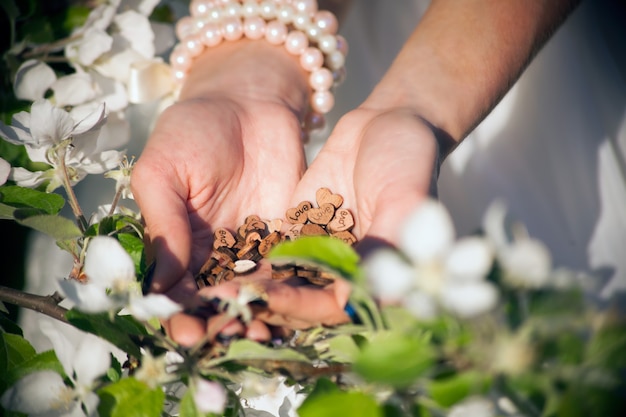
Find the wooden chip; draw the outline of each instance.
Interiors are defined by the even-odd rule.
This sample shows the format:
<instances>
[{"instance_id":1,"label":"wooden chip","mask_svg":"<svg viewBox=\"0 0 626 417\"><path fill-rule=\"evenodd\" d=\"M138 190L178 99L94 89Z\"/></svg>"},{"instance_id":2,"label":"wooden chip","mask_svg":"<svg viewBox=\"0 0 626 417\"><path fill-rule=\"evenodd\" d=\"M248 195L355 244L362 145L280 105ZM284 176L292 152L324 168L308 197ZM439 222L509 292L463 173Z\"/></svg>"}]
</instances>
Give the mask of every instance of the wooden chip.
<instances>
[{"instance_id":1,"label":"wooden chip","mask_svg":"<svg viewBox=\"0 0 626 417\"><path fill-rule=\"evenodd\" d=\"M260 220L256 220L246 224L246 228L245 229L246 233L252 232L256 232L260 234L261 236L265 236L267 232L267 227L266 223Z\"/></svg>"},{"instance_id":2,"label":"wooden chip","mask_svg":"<svg viewBox=\"0 0 626 417\"><path fill-rule=\"evenodd\" d=\"M334 233L353 229L354 223L354 219L352 215L348 209L337 209L332 220L328 224L328 230Z\"/></svg>"},{"instance_id":3,"label":"wooden chip","mask_svg":"<svg viewBox=\"0 0 626 417\"><path fill-rule=\"evenodd\" d=\"M253 240L245 245L244 247L237 252L237 257L240 259L247 259L251 260L256 261L260 260L261 256L258 252L257 248L259 244L259 241Z\"/></svg>"},{"instance_id":4,"label":"wooden chip","mask_svg":"<svg viewBox=\"0 0 626 417\"><path fill-rule=\"evenodd\" d=\"M331 236L342 240L346 243L350 245L352 245L357 242L357 239L353 234L348 231L340 231L342 232L332 233Z\"/></svg>"},{"instance_id":5,"label":"wooden chip","mask_svg":"<svg viewBox=\"0 0 626 417\"><path fill-rule=\"evenodd\" d=\"M322 187L318 189L316 193L316 200L319 207L327 203L332 204L335 208L339 208L343 203L343 197L338 194L333 194L330 189Z\"/></svg>"},{"instance_id":6,"label":"wooden chip","mask_svg":"<svg viewBox=\"0 0 626 417\"><path fill-rule=\"evenodd\" d=\"M281 237L279 231L274 231L263 238L259 244L258 248L258 252L259 252L261 256L265 257L273 247L281 241Z\"/></svg>"},{"instance_id":7,"label":"wooden chip","mask_svg":"<svg viewBox=\"0 0 626 417\"><path fill-rule=\"evenodd\" d=\"M234 264L233 272L236 274L243 274L251 272L256 269L257 263L251 260L247 260L243 259L245 260L239 260L235 261L235 266Z\"/></svg>"},{"instance_id":8,"label":"wooden chip","mask_svg":"<svg viewBox=\"0 0 626 417\"><path fill-rule=\"evenodd\" d=\"M296 276L296 269L295 265L291 264L284 264L280 265L272 265L272 279L276 279L281 280L289 278Z\"/></svg>"},{"instance_id":9,"label":"wooden chip","mask_svg":"<svg viewBox=\"0 0 626 417\"><path fill-rule=\"evenodd\" d=\"M220 247L224 247L231 248L236 244L236 240L232 233L228 230L224 228L217 228L214 233L214 239L213 248L217 249Z\"/></svg>"},{"instance_id":10,"label":"wooden chip","mask_svg":"<svg viewBox=\"0 0 626 417\"><path fill-rule=\"evenodd\" d=\"M248 232L246 235L245 242L248 243L252 242L253 241L261 241L262 239L262 237L260 233L254 229L253 230Z\"/></svg>"},{"instance_id":11,"label":"wooden chip","mask_svg":"<svg viewBox=\"0 0 626 417\"><path fill-rule=\"evenodd\" d=\"M281 231L283 223L282 219L274 219L272 220L265 220L266 228L268 232L268 233L279 232Z\"/></svg>"},{"instance_id":12,"label":"wooden chip","mask_svg":"<svg viewBox=\"0 0 626 417\"><path fill-rule=\"evenodd\" d=\"M291 240L294 240L301 236L302 232L301 232L304 225L302 224L295 224L291 226L290 226L285 233L285 237Z\"/></svg>"},{"instance_id":13,"label":"wooden chip","mask_svg":"<svg viewBox=\"0 0 626 417\"><path fill-rule=\"evenodd\" d=\"M308 220L307 212L314 207L311 202L306 201L302 201L297 207L288 209L286 213L287 219L292 223L296 223L303 224Z\"/></svg>"},{"instance_id":14,"label":"wooden chip","mask_svg":"<svg viewBox=\"0 0 626 417\"><path fill-rule=\"evenodd\" d=\"M313 223L320 225L327 225L332 219L335 213L335 207L330 203L325 203L318 208L313 208L308 211L308 219Z\"/></svg>"},{"instance_id":15,"label":"wooden chip","mask_svg":"<svg viewBox=\"0 0 626 417\"><path fill-rule=\"evenodd\" d=\"M324 235L328 235L328 234L324 228L319 225L310 223L302 226L301 231L301 235L310 236Z\"/></svg>"}]
</instances>

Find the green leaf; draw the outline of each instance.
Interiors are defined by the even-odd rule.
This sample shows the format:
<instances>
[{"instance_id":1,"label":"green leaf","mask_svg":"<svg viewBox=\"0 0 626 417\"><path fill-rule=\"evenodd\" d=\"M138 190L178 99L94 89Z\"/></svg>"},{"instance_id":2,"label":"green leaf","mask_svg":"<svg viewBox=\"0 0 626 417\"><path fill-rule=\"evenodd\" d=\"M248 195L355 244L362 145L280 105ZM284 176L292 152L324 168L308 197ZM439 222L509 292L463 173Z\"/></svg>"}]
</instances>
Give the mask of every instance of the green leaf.
<instances>
[{"instance_id":1,"label":"green leaf","mask_svg":"<svg viewBox=\"0 0 626 417\"><path fill-rule=\"evenodd\" d=\"M83 236L80 230L74 222L64 217L52 215L36 215L17 221L21 224L46 234L52 237L56 240L63 240L77 238Z\"/></svg>"},{"instance_id":2,"label":"green leaf","mask_svg":"<svg viewBox=\"0 0 626 417\"><path fill-rule=\"evenodd\" d=\"M226 354L221 360L251 360L249 359L268 361L296 361L309 363L310 361L306 356L290 348L274 348L268 347L248 339L242 339L232 342Z\"/></svg>"},{"instance_id":3,"label":"green leaf","mask_svg":"<svg viewBox=\"0 0 626 417\"><path fill-rule=\"evenodd\" d=\"M23 377L31 373L46 370L51 370L56 372L63 376L65 374L64 370L55 353L53 350L49 350L36 355L20 363L20 364L7 371L6 376L7 385L10 386Z\"/></svg>"},{"instance_id":4,"label":"green leaf","mask_svg":"<svg viewBox=\"0 0 626 417\"><path fill-rule=\"evenodd\" d=\"M427 386L430 396L440 405L444 407L448 407L459 402L468 396L473 395L486 393L491 384L491 379L489 375L481 373L477 371L469 371L462 373L453 375L444 379L430 381Z\"/></svg>"},{"instance_id":5,"label":"green leaf","mask_svg":"<svg viewBox=\"0 0 626 417\"><path fill-rule=\"evenodd\" d=\"M36 209L42 214L56 214L62 209L65 204L65 199L58 194L52 193L47 193L19 186L5 186L0 187L0 201L4 204L16 208L31 208Z\"/></svg>"},{"instance_id":6,"label":"green leaf","mask_svg":"<svg viewBox=\"0 0 626 417\"><path fill-rule=\"evenodd\" d=\"M356 251L349 245L341 240L327 236L303 236L296 240L283 242L273 248L268 255L269 260L280 262L287 261L306 261L321 265L331 269L337 272L346 278L354 278L358 276L359 272L359 264L360 258Z\"/></svg>"},{"instance_id":7,"label":"green leaf","mask_svg":"<svg viewBox=\"0 0 626 417\"><path fill-rule=\"evenodd\" d=\"M36 354L35 350L27 340L20 335L2 332L0 332L0 375L6 376L11 371L18 366L34 356ZM9 385L6 377L0 378L0 392L3 392Z\"/></svg>"},{"instance_id":8,"label":"green leaf","mask_svg":"<svg viewBox=\"0 0 626 417\"><path fill-rule=\"evenodd\" d=\"M143 240L135 235L130 234L126 233L122 233L117 236L118 240L127 253L130 255L133 260L135 268L136 275L139 275L143 270L144 253L144 244Z\"/></svg>"},{"instance_id":9,"label":"green leaf","mask_svg":"<svg viewBox=\"0 0 626 417\"><path fill-rule=\"evenodd\" d=\"M164 391L159 387L152 389L144 383L133 378L124 378L117 382L103 388L97 392L101 400L98 409L100 416L105 417L159 417L161 414L165 397Z\"/></svg>"},{"instance_id":10,"label":"green leaf","mask_svg":"<svg viewBox=\"0 0 626 417\"><path fill-rule=\"evenodd\" d=\"M350 335L346 334L341 334L316 343L316 349L320 350L319 355L320 359L343 363L349 363L353 362L359 353L359 348L355 342L354 338Z\"/></svg>"},{"instance_id":11,"label":"green leaf","mask_svg":"<svg viewBox=\"0 0 626 417\"><path fill-rule=\"evenodd\" d=\"M107 313L93 314L89 314L73 309L66 313L66 317L71 324L82 330L99 336L115 345L127 353L137 358L142 357L138 346L129 335L143 336L147 334L144 328L137 323L132 317L126 316L113 316L112 320Z\"/></svg>"},{"instance_id":12,"label":"green leaf","mask_svg":"<svg viewBox=\"0 0 626 417\"><path fill-rule=\"evenodd\" d=\"M399 388L408 387L433 366L436 359L436 354L434 349L425 338L421 338L396 332L382 332L375 335L370 339L370 343L365 346L355 362L353 367L354 371L363 376L366 380L390 385Z\"/></svg>"},{"instance_id":13,"label":"green leaf","mask_svg":"<svg viewBox=\"0 0 626 417\"><path fill-rule=\"evenodd\" d=\"M299 417L317 417L321 416L328 417L344 417L349 416L372 417L383 417L383 411L374 398L366 394L359 392L349 392L335 391L307 397L301 406L297 410Z\"/></svg>"},{"instance_id":14,"label":"green leaf","mask_svg":"<svg viewBox=\"0 0 626 417\"><path fill-rule=\"evenodd\" d=\"M67 10L63 24L63 29L69 33L74 29L81 26L85 23L90 12L91 8L84 6L74 5L67 8Z\"/></svg>"},{"instance_id":15,"label":"green leaf","mask_svg":"<svg viewBox=\"0 0 626 417\"><path fill-rule=\"evenodd\" d=\"M180 403L179 413L179 417L202 417L202 415L197 409L191 390L187 390L183 396Z\"/></svg>"}]
</instances>

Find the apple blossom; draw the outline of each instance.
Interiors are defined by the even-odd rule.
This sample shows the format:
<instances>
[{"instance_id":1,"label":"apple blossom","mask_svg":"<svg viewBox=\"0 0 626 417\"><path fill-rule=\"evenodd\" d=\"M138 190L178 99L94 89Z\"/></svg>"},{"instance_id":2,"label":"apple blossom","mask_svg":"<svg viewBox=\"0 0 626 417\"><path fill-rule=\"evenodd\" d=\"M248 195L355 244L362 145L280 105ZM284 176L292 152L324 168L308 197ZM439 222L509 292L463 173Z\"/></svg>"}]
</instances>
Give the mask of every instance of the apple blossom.
<instances>
[{"instance_id":1,"label":"apple blossom","mask_svg":"<svg viewBox=\"0 0 626 417\"><path fill-rule=\"evenodd\" d=\"M70 384L66 385L62 376L53 371L45 370L31 373L22 378L5 392L0 401L6 409L26 413L31 416L88 416L95 415L99 399L97 395L93 392L98 378L106 373L111 363L111 350L108 344L96 336L86 333L76 347L50 322L44 321L39 324L42 331L52 342L55 353L61 364Z\"/></svg>"},{"instance_id":2,"label":"apple blossom","mask_svg":"<svg viewBox=\"0 0 626 417\"><path fill-rule=\"evenodd\" d=\"M8 179L11 168L11 166L7 161L2 158L0 158L0 185L3 185L7 180Z\"/></svg>"},{"instance_id":3,"label":"apple blossom","mask_svg":"<svg viewBox=\"0 0 626 417\"><path fill-rule=\"evenodd\" d=\"M219 383L207 380L203 378L198 377L193 379L193 396L196 407L202 413L209 413L222 414L225 408L227 399L227 393L223 386Z\"/></svg>"},{"instance_id":4,"label":"apple blossom","mask_svg":"<svg viewBox=\"0 0 626 417\"><path fill-rule=\"evenodd\" d=\"M387 250L376 253L365 261L365 269L372 292L383 300L399 302L418 317L425 319L432 318L440 308L462 317L470 317L486 312L494 307L498 298L495 287L484 279L490 270L493 262L493 255L490 247L484 239L477 237L464 237L455 242L455 233L449 213L442 204L433 200L425 200L407 220L400 242L399 253Z\"/></svg>"}]
</instances>

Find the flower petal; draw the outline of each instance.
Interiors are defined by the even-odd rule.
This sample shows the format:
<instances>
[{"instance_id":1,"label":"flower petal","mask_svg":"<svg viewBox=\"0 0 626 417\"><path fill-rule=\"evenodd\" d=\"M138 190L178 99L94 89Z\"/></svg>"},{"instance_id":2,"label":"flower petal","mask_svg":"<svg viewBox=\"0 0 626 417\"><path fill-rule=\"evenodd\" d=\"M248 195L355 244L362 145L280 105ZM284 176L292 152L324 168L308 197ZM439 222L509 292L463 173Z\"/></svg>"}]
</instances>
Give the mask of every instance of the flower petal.
<instances>
[{"instance_id":1,"label":"flower petal","mask_svg":"<svg viewBox=\"0 0 626 417\"><path fill-rule=\"evenodd\" d=\"M395 252L389 249L383 249L374 253L364 261L364 268L366 276L372 292L376 296L384 300L397 300L403 297L413 284L414 280L414 270Z\"/></svg>"},{"instance_id":2,"label":"flower petal","mask_svg":"<svg viewBox=\"0 0 626 417\"><path fill-rule=\"evenodd\" d=\"M58 283L62 293L73 303L78 310L88 313L99 313L113 310L120 305L107 295L106 289L93 283L84 284L71 280L62 280Z\"/></svg>"},{"instance_id":3,"label":"flower petal","mask_svg":"<svg viewBox=\"0 0 626 417\"><path fill-rule=\"evenodd\" d=\"M200 378L196 378L195 381L194 394L193 396L196 406L201 413L209 413L222 414L226 405L227 395L223 386L216 382L210 381Z\"/></svg>"},{"instance_id":4,"label":"flower petal","mask_svg":"<svg viewBox=\"0 0 626 417\"><path fill-rule=\"evenodd\" d=\"M159 318L166 319L178 312L182 311L182 307L163 294L149 294L144 297L133 297L128 307L128 311L136 318L140 320L146 321L152 318Z\"/></svg>"},{"instance_id":5,"label":"flower petal","mask_svg":"<svg viewBox=\"0 0 626 417\"><path fill-rule=\"evenodd\" d=\"M91 334L86 334L76 349L76 353L73 359L73 365L76 376L76 382L85 387L90 387L95 380L106 372L110 366L111 362L111 356L112 348L108 343L96 336Z\"/></svg>"},{"instance_id":6,"label":"flower petal","mask_svg":"<svg viewBox=\"0 0 626 417\"><path fill-rule=\"evenodd\" d=\"M421 320L430 320L436 317L437 311L437 307L432 297L425 293L418 291L413 291L406 295L403 301L404 306L412 315Z\"/></svg>"},{"instance_id":7,"label":"flower petal","mask_svg":"<svg viewBox=\"0 0 626 417\"><path fill-rule=\"evenodd\" d=\"M30 131L32 136L34 146L41 147L46 147L58 144L72 134L75 122L68 113L61 109L55 108L47 99L42 99L34 102L31 107Z\"/></svg>"},{"instance_id":8,"label":"flower petal","mask_svg":"<svg viewBox=\"0 0 626 417\"><path fill-rule=\"evenodd\" d=\"M539 288L545 286L548 282L552 267L552 262L550 252L543 242L536 239L526 238L516 241L507 247L500 252L498 258L505 271L505 279L510 283L516 286L527 288Z\"/></svg>"},{"instance_id":9,"label":"flower petal","mask_svg":"<svg viewBox=\"0 0 626 417\"><path fill-rule=\"evenodd\" d=\"M51 321L45 320L39 321L39 326L43 334L47 336L51 342L57 357L62 365L65 372L70 378L73 378L73 359L75 352L75 347L72 343L59 328L57 328Z\"/></svg>"},{"instance_id":10,"label":"flower petal","mask_svg":"<svg viewBox=\"0 0 626 417\"><path fill-rule=\"evenodd\" d=\"M400 247L413 261L417 263L430 261L442 257L445 252L450 248L455 238L455 232L451 217L445 206L436 200L428 199L422 203L408 218L405 224L405 228L401 234Z\"/></svg>"},{"instance_id":11,"label":"flower petal","mask_svg":"<svg viewBox=\"0 0 626 417\"><path fill-rule=\"evenodd\" d=\"M87 73L81 72L68 75L60 78L50 86L53 91L55 103L58 107L73 106L78 105L93 99L97 93L94 87L93 81Z\"/></svg>"},{"instance_id":12,"label":"flower petal","mask_svg":"<svg viewBox=\"0 0 626 417\"><path fill-rule=\"evenodd\" d=\"M7 180L11 171L11 166L7 161L2 158L0 158L0 185L3 185Z\"/></svg>"},{"instance_id":13,"label":"flower petal","mask_svg":"<svg viewBox=\"0 0 626 417\"><path fill-rule=\"evenodd\" d=\"M58 373L50 370L46 370L28 374L22 378L14 385L4 392L0 400L0 402L5 409L17 411L27 414L39 414L44 413L52 409L54 404L58 404L58 399L66 388L62 378Z\"/></svg>"},{"instance_id":14,"label":"flower petal","mask_svg":"<svg viewBox=\"0 0 626 417\"><path fill-rule=\"evenodd\" d=\"M485 239L478 237L466 237L458 240L453 247L446 260L446 267L447 277L454 280L479 280L484 278L490 270L493 264L493 254L490 246Z\"/></svg>"},{"instance_id":15,"label":"flower petal","mask_svg":"<svg viewBox=\"0 0 626 417\"><path fill-rule=\"evenodd\" d=\"M57 79L55 72L51 67L41 61L31 59L22 63L18 69L15 77L14 86L14 90L16 97L22 100L35 101L44 97L46 91Z\"/></svg>"},{"instance_id":16,"label":"flower petal","mask_svg":"<svg viewBox=\"0 0 626 417\"><path fill-rule=\"evenodd\" d=\"M123 282L130 283L134 281L135 275L134 262L130 256L116 239L106 236L96 236L90 240L85 257L84 271L91 282L101 287L108 288L112 288L116 282L123 283Z\"/></svg>"},{"instance_id":17,"label":"flower petal","mask_svg":"<svg viewBox=\"0 0 626 417\"><path fill-rule=\"evenodd\" d=\"M444 309L463 318L470 318L487 312L493 308L496 304L498 299L498 294L496 289L490 282L480 281L481 282L459 283L454 283L442 291L439 299Z\"/></svg>"},{"instance_id":18,"label":"flower petal","mask_svg":"<svg viewBox=\"0 0 626 417\"><path fill-rule=\"evenodd\" d=\"M125 38L129 42L132 49L136 51L144 57L148 59L153 57L155 52L154 41L154 34L148 18L144 15L132 10L127 11L119 14L114 18L114 21L120 29L121 36Z\"/></svg>"}]
</instances>

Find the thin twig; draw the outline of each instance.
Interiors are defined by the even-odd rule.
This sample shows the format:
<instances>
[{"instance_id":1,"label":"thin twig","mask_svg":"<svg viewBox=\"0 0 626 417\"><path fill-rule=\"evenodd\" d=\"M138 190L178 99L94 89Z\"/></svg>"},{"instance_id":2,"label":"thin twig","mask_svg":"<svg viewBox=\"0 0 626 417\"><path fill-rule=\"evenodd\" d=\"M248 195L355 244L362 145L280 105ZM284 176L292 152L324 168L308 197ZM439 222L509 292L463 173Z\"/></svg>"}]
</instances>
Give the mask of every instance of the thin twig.
<instances>
[{"instance_id":1,"label":"thin twig","mask_svg":"<svg viewBox=\"0 0 626 417\"><path fill-rule=\"evenodd\" d=\"M65 316L68 310L58 305L63 299L58 293L47 296L42 296L28 293L8 287L0 286L0 301L6 302L21 307L36 311L63 322L69 323Z\"/></svg>"}]
</instances>

